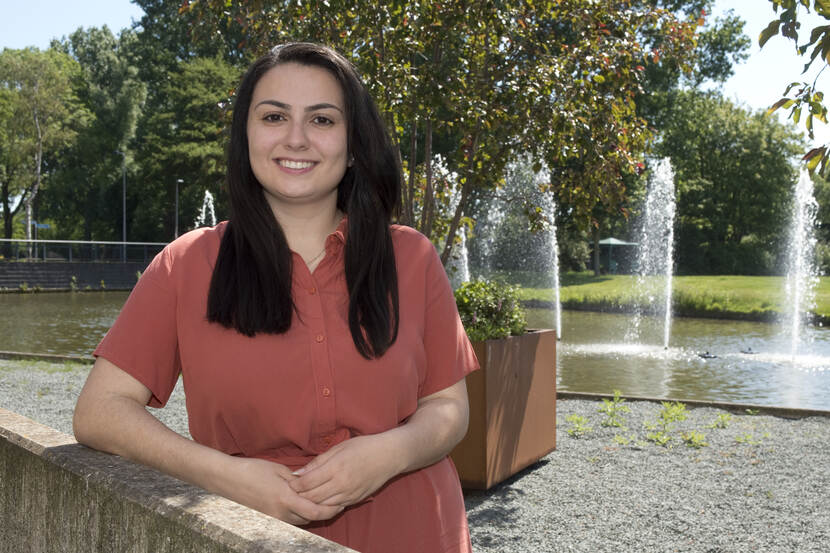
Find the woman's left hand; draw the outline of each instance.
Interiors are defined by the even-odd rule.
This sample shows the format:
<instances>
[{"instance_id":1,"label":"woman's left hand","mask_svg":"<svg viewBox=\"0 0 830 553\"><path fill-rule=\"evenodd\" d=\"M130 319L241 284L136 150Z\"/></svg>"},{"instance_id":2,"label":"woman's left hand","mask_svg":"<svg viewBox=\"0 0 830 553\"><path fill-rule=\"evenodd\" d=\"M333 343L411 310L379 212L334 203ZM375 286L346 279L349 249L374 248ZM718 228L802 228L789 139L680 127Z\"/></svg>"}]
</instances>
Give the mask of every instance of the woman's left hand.
<instances>
[{"instance_id":1,"label":"woman's left hand","mask_svg":"<svg viewBox=\"0 0 830 553\"><path fill-rule=\"evenodd\" d=\"M383 434L353 437L334 446L294 473L298 478L290 482L290 486L301 496L317 504L346 507L358 503L373 493L399 473L395 450L384 438Z\"/></svg>"}]
</instances>

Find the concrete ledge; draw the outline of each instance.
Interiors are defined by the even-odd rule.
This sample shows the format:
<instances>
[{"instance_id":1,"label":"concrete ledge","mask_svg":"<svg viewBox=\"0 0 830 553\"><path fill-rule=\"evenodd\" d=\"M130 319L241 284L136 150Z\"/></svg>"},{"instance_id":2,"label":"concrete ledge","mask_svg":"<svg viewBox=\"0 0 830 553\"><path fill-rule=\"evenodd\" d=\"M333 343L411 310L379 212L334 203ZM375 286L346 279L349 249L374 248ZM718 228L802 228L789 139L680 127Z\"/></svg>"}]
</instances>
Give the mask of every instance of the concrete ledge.
<instances>
[{"instance_id":1,"label":"concrete ledge","mask_svg":"<svg viewBox=\"0 0 830 553\"><path fill-rule=\"evenodd\" d=\"M21 360L42 361L54 363L71 363L92 364L96 359L92 356L45 354L22 352L4 351L0 351L0 359L15 360Z\"/></svg>"},{"instance_id":2,"label":"concrete ledge","mask_svg":"<svg viewBox=\"0 0 830 553\"><path fill-rule=\"evenodd\" d=\"M784 418L797 419L816 416L825 417L830 417L830 411L810 409L785 407L753 404L697 400L670 398L662 398L626 395L621 397L628 401L641 401L658 403L663 402L681 402L690 407L708 407L720 409L736 413L747 414L748 410L754 413L774 416ZM614 395L584 392L557 391L557 398L562 399L577 399L599 401L603 399L613 399Z\"/></svg>"},{"instance_id":3,"label":"concrete ledge","mask_svg":"<svg viewBox=\"0 0 830 553\"><path fill-rule=\"evenodd\" d=\"M138 464L82 446L69 436L4 409L0 411L0 552L55 553L121 552L130 553L216 553L237 552L346 553L352 550Z\"/></svg>"}]
</instances>

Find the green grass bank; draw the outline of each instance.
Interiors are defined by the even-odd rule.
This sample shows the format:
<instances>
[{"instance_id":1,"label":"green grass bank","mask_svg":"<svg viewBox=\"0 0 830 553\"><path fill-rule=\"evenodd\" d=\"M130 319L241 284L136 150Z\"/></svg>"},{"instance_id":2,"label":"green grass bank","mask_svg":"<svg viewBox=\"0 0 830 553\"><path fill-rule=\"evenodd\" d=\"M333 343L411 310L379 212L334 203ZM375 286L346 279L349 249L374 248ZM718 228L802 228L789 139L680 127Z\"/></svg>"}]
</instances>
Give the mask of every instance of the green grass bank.
<instances>
[{"instance_id":1,"label":"green grass bank","mask_svg":"<svg viewBox=\"0 0 830 553\"><path fill-rule=\"evenodd\" d=\"M786 277L770 276L675 276L673 280L672 309L675 316L699 317L767 321L777 320L786 311L787 303L785 288ZM560 285L560 298L564 309L616 312L632 311L637 305L647 308L662 309L662 299L650 300L636 284L635 277L630 275L605 275L595 276L589 272L562 274ZM497 275L505 280L522 287L520 297L529 306L552 306L553 293L548 276L534 273L512 272ZM830 277L820 277L815 296L814 321L818 324L830 324Z\"/></svg>"}]
</instances>

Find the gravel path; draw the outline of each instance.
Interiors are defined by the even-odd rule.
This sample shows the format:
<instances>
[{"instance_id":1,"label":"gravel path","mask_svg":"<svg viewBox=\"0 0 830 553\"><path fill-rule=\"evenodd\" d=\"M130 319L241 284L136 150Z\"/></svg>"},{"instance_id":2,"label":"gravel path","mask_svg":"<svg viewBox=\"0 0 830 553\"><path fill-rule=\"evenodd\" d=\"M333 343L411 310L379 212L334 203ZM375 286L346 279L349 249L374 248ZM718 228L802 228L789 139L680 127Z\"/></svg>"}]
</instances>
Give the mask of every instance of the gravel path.
<instances>
[{"instance_id":1,"label":"gravel path","mask_svg":"<svg viewBox=\"0 0 830 553\"><path fill-rule=\"evenodd\" d=\"M684 409L686 419L672 423L667 448L648 440L645 423L657 424L664 407L656 402L629 402L630 412L618 415L628 430L602 425L607 416L599 412L602 402L569 399L558 401L558 449L532 467L487 492L471 492L465 495L474 548L477 553L506 552L830 552L830 417L813 417L795 420L745 413L731 413L708 407ZM64 365L41 362L0 360L0 406L70 434L72 407L90 367L84 365ZM175 430L187 434L183 395L179 386L166 409L151 411ZM577 424L566 419L574 414L584 418L583 426L592 427L578 437L569 433ZM704 435L705 447L695 448L685 444L681 436L693 437L692 431ZM725 428L711 428L719 419Z\"/></svg>"}]
</instances>

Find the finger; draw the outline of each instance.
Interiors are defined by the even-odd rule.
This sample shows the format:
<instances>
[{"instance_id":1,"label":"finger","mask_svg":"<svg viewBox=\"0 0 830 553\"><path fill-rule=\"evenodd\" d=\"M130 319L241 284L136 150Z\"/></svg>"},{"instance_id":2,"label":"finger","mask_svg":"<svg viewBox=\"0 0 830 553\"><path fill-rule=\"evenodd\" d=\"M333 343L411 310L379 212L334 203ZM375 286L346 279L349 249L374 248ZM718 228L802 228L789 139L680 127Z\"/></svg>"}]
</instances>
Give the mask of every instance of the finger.
<instances>
[{"instance_id":1,"label":"finger","mask_svg":"<svg viewBox=\"0 0 830 553\"><path fill-rule=\"evenodd\" d=\"M293 514L307 521L327 520L335 516L342 511L343 507L339 505L319 505L302 497L298 496L291 500L287 505Z\"/></svg>"}]
</instances>

